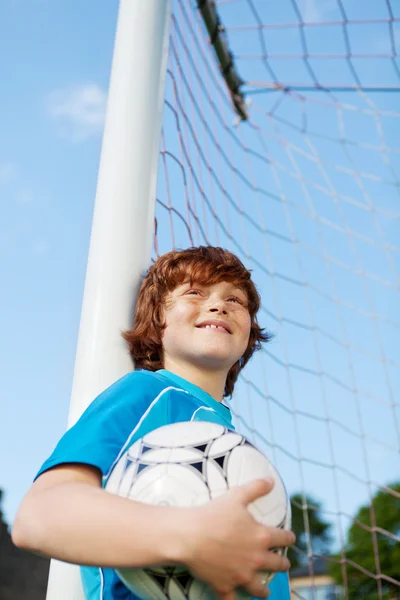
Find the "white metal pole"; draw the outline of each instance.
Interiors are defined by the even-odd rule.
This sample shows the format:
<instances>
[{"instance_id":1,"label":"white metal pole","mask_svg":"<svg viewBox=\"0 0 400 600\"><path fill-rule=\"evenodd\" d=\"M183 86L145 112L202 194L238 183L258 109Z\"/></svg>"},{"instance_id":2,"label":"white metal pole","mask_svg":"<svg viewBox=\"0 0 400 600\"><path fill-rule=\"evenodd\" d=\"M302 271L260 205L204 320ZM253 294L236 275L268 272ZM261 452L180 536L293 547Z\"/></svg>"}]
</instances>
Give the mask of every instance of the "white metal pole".
<instances>
[{"instance_id":1,"label":"white metal pole","mask_svg":"<svg viewBox=\"0 0 400 600\"><path fill-rule=\"evenodd\" d=\"M150 262L156 188L158 156L168 52L172 0L120 0L119 13L99 174L75 367L68 426L72 426L95 397L109 385L132 369L132 364L120 332L130 325L134 303L142 274ZM78 567L52 560L46 600L80 600L84 598Z\"/></svg>"}]
</instances>

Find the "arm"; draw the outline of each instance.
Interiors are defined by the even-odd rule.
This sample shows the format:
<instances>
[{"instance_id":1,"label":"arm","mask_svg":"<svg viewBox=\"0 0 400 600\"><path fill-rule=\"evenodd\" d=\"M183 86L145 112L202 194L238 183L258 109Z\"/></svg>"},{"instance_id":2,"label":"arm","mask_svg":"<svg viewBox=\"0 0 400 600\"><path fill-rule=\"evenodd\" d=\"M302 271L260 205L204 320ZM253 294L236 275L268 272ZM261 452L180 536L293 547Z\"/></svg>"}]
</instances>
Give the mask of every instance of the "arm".
<instances>
[{"instance_id":1,"label":"arm","mask_svg":"<svg viewBox=\"0 0 400 600\"><path fill-rule=\"evenodd\" d=\"M25 497L18 511L12 530L13 543L22 548L64 561L85 565L93 565L107 567L139 567L150 564L175 563L179 558L178 549L185 510L169 507L157 507L140 503L105 492L101 487L101 474L97 469L86 465L61 465L44 473L37 479Z\"/></svg>"},{"instance_id":2,"label":"arm","mask_svg":"<svg viewBox=\"0 0 400 600\"><path fill-rule=\"evenodd\" d=\"M268 597L258 572L263 570L286 571L290 567L287 559L271 552L270 548L289 545L294 541L291 533L257 524L246 508L249 503L271 490L272 483L257 481L231 490L221 497L200 507L190 508L156 507L112 495L100 488L101 476L97 469L81 465L59 466L41 475L25 497L18 512L12 532L13 541L17 546L62 560L79 564L114 567L139 567L155 564L184 564L199 578L210 584L224 600L234 600L234 589L241 585L253 596Z\"/></svg>"}]
</instances>

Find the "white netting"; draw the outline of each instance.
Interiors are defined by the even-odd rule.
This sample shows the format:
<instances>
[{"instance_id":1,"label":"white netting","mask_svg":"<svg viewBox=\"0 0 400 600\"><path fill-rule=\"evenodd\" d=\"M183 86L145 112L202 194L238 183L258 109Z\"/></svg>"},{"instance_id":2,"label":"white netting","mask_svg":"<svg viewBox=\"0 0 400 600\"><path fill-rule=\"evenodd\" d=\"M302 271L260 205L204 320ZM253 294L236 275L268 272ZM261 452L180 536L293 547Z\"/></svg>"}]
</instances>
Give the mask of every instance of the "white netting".
<instances>
[{"instance_id":1,"label":"white netting","mask_svg":"<svg viewBox=\"0 0 400 600\"><path fill-rule=\"evenodd\" d=\"M216 5L238 73L246 81L241 89L247 101L248 120L239 122L197 3L176 0L174 9L159 171L154 256L175 248L204 244L220 245L233 251L252 271L263 300L259 322L276 334L275 340L258 353L244 370L231 403L238 428L273 457L291 492L309 495L321 501L324 519L332 523L331 561L342 561L342 595L347 598L397 598L399 578L387 563L382 541L399 543L400 522L393 531L376 521L377 513L371 500L380 489L400 507L398 483L400 434L399 404L395 397L399 384L399 270L400 73L397 49L400 44L400 5L394 1L288 0L277 3L263 0L221 0ZM369 521L359 522L359 530L367 532L373 565L353 558L347 533L361 504L370 504ZM306 550L299 553L299 561L316 574L315 550L305 510ZM358 573L371 584L362 595L353 596ZM317 583L312 591L297 592L298 597L317 598ZM225 35L220 27L213 38Z\"/></svg>"}]
</instances>

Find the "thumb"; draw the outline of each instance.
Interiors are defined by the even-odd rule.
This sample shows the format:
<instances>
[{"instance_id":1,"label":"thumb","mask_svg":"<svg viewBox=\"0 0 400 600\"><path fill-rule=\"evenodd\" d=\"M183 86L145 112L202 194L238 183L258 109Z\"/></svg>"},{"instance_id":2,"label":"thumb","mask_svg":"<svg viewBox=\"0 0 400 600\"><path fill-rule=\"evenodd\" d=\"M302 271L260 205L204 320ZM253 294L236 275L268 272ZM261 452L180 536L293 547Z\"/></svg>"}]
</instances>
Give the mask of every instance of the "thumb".
<instances>
[{"instance_id":1,"label":"thumb","mask_svg":"<svg viewBox=\"0 0 400 600\"><path fill-rule=\"evenodd\" d=\"M274 486L274 479L269 477L265 479L259 479L253 480L247 483L240 486L239 491L241 502L246 506L254 501L270 492Z\"/></svg>"},{"instance_id":2,"label":"thumb","mask_svg":"<svg viewBox=\"0 0 400 600\"><path fill-rule=\"evenodd\" d=\"M218 600L236 600L236 595L235 591L232 591L225 594L220 594L218 598Z\"/></svg>"}]
</instances>

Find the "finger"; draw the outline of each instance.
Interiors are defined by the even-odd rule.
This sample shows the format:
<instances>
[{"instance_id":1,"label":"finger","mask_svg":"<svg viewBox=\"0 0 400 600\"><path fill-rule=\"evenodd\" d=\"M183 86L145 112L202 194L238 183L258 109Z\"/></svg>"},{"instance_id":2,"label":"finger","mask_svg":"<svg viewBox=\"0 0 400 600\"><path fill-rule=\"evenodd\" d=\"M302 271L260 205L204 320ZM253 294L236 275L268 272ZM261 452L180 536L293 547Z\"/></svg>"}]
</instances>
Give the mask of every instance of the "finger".
<instances>
[{"instance_id":1,"label":"finger","mask_svg":"<svg viewBox=\"0 0 400 600\"><path fill-rule=\"evenodd\" d=\"M267 586L268 575L257 574L254 579L251 583L246 585L246 590L252 597L261 598L268 598L270 595L270 591Z\"/></svg>"},{"instance_id":2,"label":"finger","mask_svg":"<svg viewBox=\"0 0 400 600\"><path fill-rule=\"evenodd\" d=\"M225 594L219 594L218 596L218 600L236 600L236 595L235 591L232 591Z\"/></svg>"},{"instance_id":3,"label":"finger","mask_svg":"<svg viewBox=\"0 0 400 600\"><path fill-rule=\"evenodd\" d=\"M288 571L291 565L290 561L285 557L273 552L267 552L265 556L265 561L262 570L269 572L283 572Z\"/></svg>"},{"instance_id":4,"label":"finger","mask_svg":"<svg viewBox=\"0 0 400 600\"><path fill-rule=\"evenodd\" d=\"M251 598L268 598L270 595L270 591L264 586L259 585L261 584L253 584L255 585L250 585L246 586L246 592L250 593Z\"/></svg>"},{"instance_id":5,"label":"finger","mask_svg":"<svg viewBox=\"0 0 400 600\"><path fill-rule=\"evenodd\" d=\"M293 532L277 528L272 528L266 527L268 534L268 548L284 548L290 546L294 544L296 540L296 536Z\"/></svg>"},{"instance_id":6,"label":"finger","mask_svg":"<svg viewBox=\"0 0 400 600\"><path fill-rule=\"evenodd\" d=\"M244 505L246 506L256 500L260 497L265 495L271 491L273 487L275 482L271 477L266 479L257 479L243 485L238 488L241 499Z\"/></svg>"}]
</instances>

